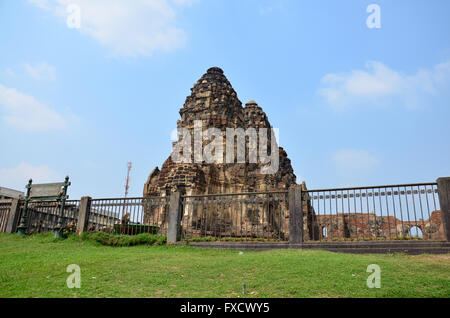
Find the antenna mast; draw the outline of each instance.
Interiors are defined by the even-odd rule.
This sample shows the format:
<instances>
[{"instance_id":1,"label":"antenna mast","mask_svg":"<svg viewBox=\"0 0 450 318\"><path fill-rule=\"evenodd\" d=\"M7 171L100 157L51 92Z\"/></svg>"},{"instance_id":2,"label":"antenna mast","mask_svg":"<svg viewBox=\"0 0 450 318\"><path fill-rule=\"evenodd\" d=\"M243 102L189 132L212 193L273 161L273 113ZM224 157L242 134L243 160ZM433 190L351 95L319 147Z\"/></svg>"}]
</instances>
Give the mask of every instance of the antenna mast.
<instances>
[{"instance_id":1,"label":"antenna mast","mask_svg":"<svg viewBox=\"0 0 450 318\"><path fill-rule=\"evenodd\" d=\"M132 162L128 162L127 167L127 175L125 187L125 198L127 197L129 188L130 178L130 173L132 166Z\"/></svg>"},{"instance_id":2,"label":"antenna mast","mask_svg":"<svg viewBox=\"0 0 450 318\"><path fill-rule=\"evenodd\" d=\"M126 214L126 199L128 194L130 179L130 173L132 166L132 162L128 162L127 167L127 176L125 186L125 196L123 210L122 216L123 218Z\"/></svg>"}]
</instances>

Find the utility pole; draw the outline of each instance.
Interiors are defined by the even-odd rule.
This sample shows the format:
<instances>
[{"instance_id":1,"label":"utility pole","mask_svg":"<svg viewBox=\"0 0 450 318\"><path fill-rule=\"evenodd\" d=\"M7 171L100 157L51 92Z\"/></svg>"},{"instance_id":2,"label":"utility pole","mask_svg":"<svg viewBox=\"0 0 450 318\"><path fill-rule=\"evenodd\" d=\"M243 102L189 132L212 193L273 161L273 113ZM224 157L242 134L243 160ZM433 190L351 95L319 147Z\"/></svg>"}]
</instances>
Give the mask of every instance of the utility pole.
<instances>
[{"instance_id":1,"label":"utility pole","mask_svg":"<svg viewBox=\"0 0 450 318\"><path fill-rule=\"evenodd\" d=\"M127 174L125 186L125 197L124 202L123 213L122 217L124 217L126 214L126 199L128 195L129 186L130 182L130 173L132 166L132 162L128 162L127 167Z\"/></svg>"},{"instance_id":2,"label":"utility pole","mask_svg":"<svg viewBox=\"0 0 450 318\"><path fill-rule=\"evenodd\" d=\"M127 197L129 188L130 178L130 173L132 166L132 162L128 162L127 167L128 168L127 171L127 175L125 187L125 198Z\"/></svg>"}]
</instances>

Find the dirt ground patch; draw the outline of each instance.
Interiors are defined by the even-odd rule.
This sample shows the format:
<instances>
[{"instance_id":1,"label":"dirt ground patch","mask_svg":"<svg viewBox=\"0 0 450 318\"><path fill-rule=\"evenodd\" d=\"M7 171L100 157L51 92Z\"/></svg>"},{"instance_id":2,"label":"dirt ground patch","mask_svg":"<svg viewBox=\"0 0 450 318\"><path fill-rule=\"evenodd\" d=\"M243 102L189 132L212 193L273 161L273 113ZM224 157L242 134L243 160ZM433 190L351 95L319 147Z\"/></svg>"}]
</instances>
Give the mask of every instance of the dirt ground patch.
<instances>
[{"instance_id":1,"label":"dirt ground patch","mask_svg":"<svg viewBox=\"0 0 450 318\"><path fill-rule=\"evenodd\" d=\"M443 264L450 265L450 254L422 254L424 255L411 256L407 256L412 260L416 260L422 262L430 263L435 264Z\"/></svg>"}]
</instances>

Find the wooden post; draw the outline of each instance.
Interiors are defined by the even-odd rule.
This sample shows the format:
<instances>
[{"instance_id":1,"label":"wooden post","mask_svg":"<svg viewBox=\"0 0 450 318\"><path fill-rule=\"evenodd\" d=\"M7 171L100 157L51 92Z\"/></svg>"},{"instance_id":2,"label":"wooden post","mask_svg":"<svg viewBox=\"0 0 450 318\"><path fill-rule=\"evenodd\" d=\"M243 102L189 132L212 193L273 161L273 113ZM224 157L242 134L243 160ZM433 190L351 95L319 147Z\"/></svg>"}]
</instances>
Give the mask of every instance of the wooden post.
<instances>
[{"instance_id":1,"label":"wooden post","mask_svg":"<svg viewBox=\"0 0 450 318\"><path fill-rule=\"evenodd\" d=\"M450 177L443 178L437 178L439 200L440 204L441 213L441 217L444 230L444 236L446 241L450 242Z\"/></svg>"},{"instance_id":2,"label":"wooden post","mask_svg":"<svg viewBox=\"0 0 450 318\"><path fill-rule=\"evenodd\" d=\"M288 199L289 209L289 244L303 244L303 220L302 197L302 189L300 185L294 185L289 188L289 195Z\"/></svg>"},{"instance_id":3,"label":"wooden post","mask_svg":"<svg viewBox=\"0 0 450 318\"><path fill-rule=\"evenodd\" d=\"M91 202L92 198L88 196L81 197L80 204L78 217L77 228L77 235L80 235L87 230L88 225L89 215L91 207Z\"/></svg>"},{"instance_id":4,"label":"wooden post","mask_svg":"<svg viewBox=\"0 0 450 318\"><path fill-rule=\"evenodd\" d=\"M8 221L6 228L6 233L13 234L11 233L16 233L19 220L20 216L20 210L19 199L13 199L11 203L10 211Z\"/></svg>"},{"instance_id":5,"label":"wooden post","mask_svg":"<svg viewBox=\"0 0 450 318\"><path fill-rule=\"evenodd\" d=\"M175 243L181 240L181 222L182 214L181 216L182 211L181 206L181 193L178 191L174 191L176 192L171 193L170 197L169 206L168 225L167 234L167 243Z\"/></svg>"}]
</instances>

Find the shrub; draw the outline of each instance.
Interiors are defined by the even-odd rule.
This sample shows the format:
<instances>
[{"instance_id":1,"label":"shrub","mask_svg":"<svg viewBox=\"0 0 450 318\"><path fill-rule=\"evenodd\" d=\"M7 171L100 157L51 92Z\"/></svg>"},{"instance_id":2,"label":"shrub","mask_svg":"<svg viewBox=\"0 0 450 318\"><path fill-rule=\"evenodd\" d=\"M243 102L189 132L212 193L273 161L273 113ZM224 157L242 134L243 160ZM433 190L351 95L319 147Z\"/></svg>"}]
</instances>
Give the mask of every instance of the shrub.
<instances>
[{"instance_id":1,"label":"shrub","mask_svg":"<svg viewBox=\"0 0 450 318\"><path fill-rule=\"evenodd\" d=\"M276 239L260 238L254 238L226 237L214 237L209 236L205 237L195 237L183 240L188 243L191 242L278 242L280 241Z\"/></svg>"},{"instance_id":2,"label":"shrub","mask_svg":"<svg viewBox=\"0 0 450 318\"><path fill-rule=\"evenodd\" d=\"M147 245L162 245L166 244L166 236L144 233L137 235L132 236L130 235L120 235L101 232L92 233L84 232L81 237L82 240L89 240L97 242L103 245L110 246L124 246Z\"/></svg>"}]
</instances>

